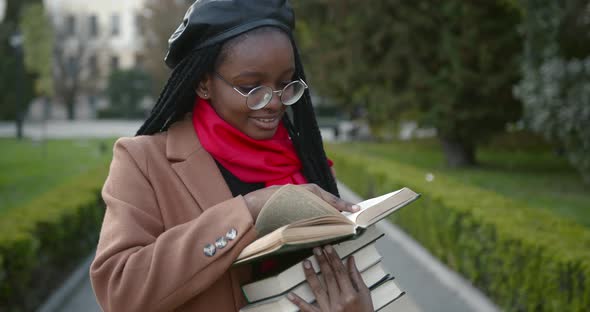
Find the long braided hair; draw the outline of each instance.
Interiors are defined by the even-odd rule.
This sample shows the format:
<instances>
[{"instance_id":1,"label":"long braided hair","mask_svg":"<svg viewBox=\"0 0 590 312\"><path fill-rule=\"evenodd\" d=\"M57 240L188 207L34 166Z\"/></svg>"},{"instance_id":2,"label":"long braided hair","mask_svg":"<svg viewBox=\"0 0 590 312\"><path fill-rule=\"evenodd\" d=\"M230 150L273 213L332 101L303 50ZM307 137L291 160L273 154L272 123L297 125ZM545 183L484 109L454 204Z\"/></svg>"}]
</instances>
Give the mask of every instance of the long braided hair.
<instances>
[{"instance_id":1,"label":"long braided hair","mask_svg":"<svg viewBox=\"0 0 590 312\"><path fill-rule=\"evenodd\" d=\"M173 122L180 120L187 113L192 111L196 95L194 89L205 75L212 73L217 65L221 63L226 56L229 47L244 39L244 34L225 42L210 46L194 51L182 60L174 69L149 116L135 135L150 135L167 130ZM317 123L309 92L307 89L301 99L290 107L293 119L292 121L286 113L283 120L303 166L303 173L308 182L317 184L325 190L339 197L339 195L335 180L329 168L320 133ZM291 41L295 58L295 76L305 80L305 76L301 59L294 38L288 34ZM273 27L261 27L253 30L245 34L251 34L270 31L283 31Z\"/></svg>"}]
</instances>

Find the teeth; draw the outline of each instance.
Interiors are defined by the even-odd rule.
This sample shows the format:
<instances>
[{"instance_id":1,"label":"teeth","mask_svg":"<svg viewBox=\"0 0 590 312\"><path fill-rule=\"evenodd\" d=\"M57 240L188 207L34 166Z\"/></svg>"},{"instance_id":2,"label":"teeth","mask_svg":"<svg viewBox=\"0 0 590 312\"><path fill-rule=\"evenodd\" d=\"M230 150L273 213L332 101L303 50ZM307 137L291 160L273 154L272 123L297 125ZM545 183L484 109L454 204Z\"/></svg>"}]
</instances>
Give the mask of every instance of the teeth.
<instances>
[{"instance_id":1,"label":"teeth","mask_svg":"<svg viewBox=\"0 0 590 312\"><path fill-rule=\"evenodd\" d=\"M258 119L259 121L267 123L270 123L275 121L275 119Z\"/></svg>"}]
</instances>

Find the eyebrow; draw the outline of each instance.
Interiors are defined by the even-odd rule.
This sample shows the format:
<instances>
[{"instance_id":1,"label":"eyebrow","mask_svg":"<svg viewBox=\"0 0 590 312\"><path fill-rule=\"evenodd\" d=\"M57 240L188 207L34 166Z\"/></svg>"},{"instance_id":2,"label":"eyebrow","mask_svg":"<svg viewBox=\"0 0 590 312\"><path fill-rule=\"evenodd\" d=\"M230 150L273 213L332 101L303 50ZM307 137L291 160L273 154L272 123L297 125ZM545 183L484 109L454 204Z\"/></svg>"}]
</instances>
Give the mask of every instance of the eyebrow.
<instances>
[{"instance_id":1,"label":"eyebrow","mask_svg":"<svg viewBox=\"0 0 590 312\"><path fill-rule=\"evenodd\" d=\"M235 76L233 79L243 78L250 77L259 77L264 75L265 74L261 72L251 71L244 71ZM281 73L281 76L287 73L292 72L294 73L295 72L295 68L294 67L290 67L290 68Z\"/></svg>"}]
</instances>

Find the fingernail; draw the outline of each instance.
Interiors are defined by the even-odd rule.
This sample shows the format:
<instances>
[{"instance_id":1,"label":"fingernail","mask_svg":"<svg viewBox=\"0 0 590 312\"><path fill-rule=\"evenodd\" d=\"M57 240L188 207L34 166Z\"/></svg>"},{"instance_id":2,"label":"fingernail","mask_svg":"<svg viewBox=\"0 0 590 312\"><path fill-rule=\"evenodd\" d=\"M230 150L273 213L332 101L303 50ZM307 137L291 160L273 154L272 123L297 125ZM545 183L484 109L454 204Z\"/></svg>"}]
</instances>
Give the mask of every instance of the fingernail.
<instances>
[{"instance_id":1,"label":"fingernail","mask_svg":"<svg viewBox=\"0 0 590 312\"><path fill-rule=\"evenodd\" d=\"M331 254L333 251L333 249L331 245L327 245L324 249L325 249L327 253Z\"/></svg>"},{"instance_id":2,"label":"fingernail","mask_svg":"<svg viewBox=\"0 0 590 312\"><path fill-rule=\"evenodd\" d=\"M314 251L315 255L319 256L322 255L322 252L320 248L316 247L315 249L314 247Z\"/></svg>"},{"instance_id":3,"label":"fingernail","mask_svg":"<svg viewBox=\"0 0 590 312\"><path fill-rule=\"evenodd\" d=\"M294 300L295 298L293 294L292 293L288 293L287 296L288 299L290 300Z\"/></svg>"},{"instance_id":4,"label":"fingernail","mask_svg":"<svg viewBox=\"0 0 590 312\"><path fill-rule=\"evenodd\" d=\"M359 211L360 210L360 206L358 205L353 205L352 208L353 211Z\"/></svg>"},{"instance_id":5,"label":"fingernail","mask_svg":"<svg viewBox=\"0 0 590 312\"><path fill-rule=\"evenodd\" d=\"M307 260L305 260L303 264L304 266L304 268L309 269L311 269L311 262Z\"/></svg>"}]
</instances>

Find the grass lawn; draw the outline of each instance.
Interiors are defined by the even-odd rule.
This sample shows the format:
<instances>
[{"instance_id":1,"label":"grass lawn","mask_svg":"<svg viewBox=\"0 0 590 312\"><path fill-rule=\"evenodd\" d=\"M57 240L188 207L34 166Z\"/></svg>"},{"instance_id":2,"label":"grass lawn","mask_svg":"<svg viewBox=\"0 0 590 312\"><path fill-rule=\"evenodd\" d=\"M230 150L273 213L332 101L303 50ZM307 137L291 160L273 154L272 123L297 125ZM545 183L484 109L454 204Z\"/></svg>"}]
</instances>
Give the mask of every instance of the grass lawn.
<instances>
[{"instance_id":1,"label":"grass lawn","mask_svg":"<svg viewBox=\"0 0 590 312\"><path fill-rule=\"evenodd\" d=\"M102 162L110 162L111 158L114 139L66 140L50 140L45 143L33 142L29 140L18 141L13 139L0 139L0 214L23 204L71 177L82 174Z\"/></svg>"},{"instance_id":2,"label":"grass lawn","mask_svg":"<svg viewBox=\"0 0 590 312\"><path fill-rule=\"evenodd\" d=\"M462 169L452 169L445 166L443 154L437 140L420 140L419 141L384 143L351 143L334 145L330 148L343 148L351 153L368 153L425 169L432 173L436 180L436 175L441 174L467 184L475 185L521 202L525 203L529 206L549 210L560 216L573 220L585 226L590 227L590 186L582 184L582 180L576 171L572 168L564 157L559 157L549 148L537 148L525 150L520 150L513 148L482 148L478 150L477 157L480 163L478 167Z\"/></svg>"}]
</instances>

